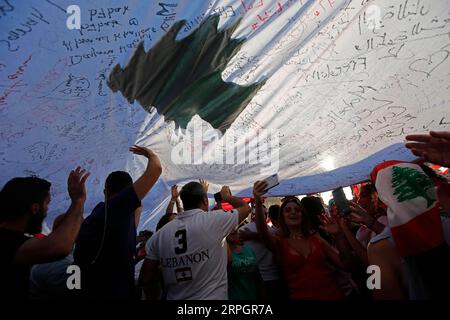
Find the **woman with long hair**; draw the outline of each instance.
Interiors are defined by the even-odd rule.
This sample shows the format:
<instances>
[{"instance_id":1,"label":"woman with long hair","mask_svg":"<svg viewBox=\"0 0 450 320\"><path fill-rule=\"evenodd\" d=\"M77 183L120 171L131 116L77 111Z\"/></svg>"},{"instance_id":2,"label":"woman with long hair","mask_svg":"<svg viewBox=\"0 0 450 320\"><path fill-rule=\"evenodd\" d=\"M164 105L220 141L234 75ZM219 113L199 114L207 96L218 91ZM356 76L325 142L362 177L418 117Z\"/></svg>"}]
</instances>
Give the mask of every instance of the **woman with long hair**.
<instances>
[{"instance_id":1,"label":"woman with long hair","mask_svg":"<svg viewBox=\"0 0 450 320\"><path fill-rule=\"evenodd\" d=\"M256 220L258 231L261 235L267 247L274 253L286 280L289 292L289 298L293 300L303 299L320 300L331 300L344 299L344 296L332 274L333 270L331 265L343 269L348 269L351 257L346 254L350 252L348 244L337 222L325 216L322 217L322 229L332 235L340 251L338 252L316 233L312 231L309 219L305 212L301 203L296 197L289 197L285 199L280 208L279 223L280 228L277 237L268 232L262 210L261 198L265 188L265 182L257 181L254 186L253 190L256 208Z\"/></svg>"}]
</instances>

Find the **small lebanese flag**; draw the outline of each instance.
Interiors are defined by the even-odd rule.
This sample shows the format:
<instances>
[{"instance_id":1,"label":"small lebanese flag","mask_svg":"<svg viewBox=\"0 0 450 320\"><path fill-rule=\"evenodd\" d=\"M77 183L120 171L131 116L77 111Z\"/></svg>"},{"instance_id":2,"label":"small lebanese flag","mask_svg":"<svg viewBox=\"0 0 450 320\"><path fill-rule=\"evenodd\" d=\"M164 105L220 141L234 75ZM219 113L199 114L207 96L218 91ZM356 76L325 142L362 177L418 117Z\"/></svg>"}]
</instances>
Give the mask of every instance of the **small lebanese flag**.
<instances>
[{"instance_id":1,"label":"small lebanese flag","mask_svg":"<svg viewBox=\"0 0 450 320\"><path fill-rule=\"evenodd\" d=\"M443 243L444 239L442 223L440 218L440 214L435 185L431 179L423 172L419 165L412 163L393 160L378 164L372 171L371 176L379 195L380 200L384 202L387 206L387 215L390 228L399 254L404 257L409 256L413 256L422 253L434 248Z\"/></svg>"},{"instance_id":2,"label":"small lebanese flag","mask_svg":"<svg viewBox=\"0 0 450 320\"><path fill-rule=\"evenodd\" d=\"M175 272L176 280L177 282L190 281L192 280L192 272L190 267L186 267L182 268L179 268L174 270Z\"/></svg>"},{"instance_id":3,"label":"small lebanese flag","mask_svg":"<svg viewBox=\"0 0 450 320\"><path fill-rule=\"evenodd\" d=\"M430 168L434 170L438 171L439 174L446 175L449 173L449 168L444 167L436 165L431 165Z\"/></svg>"}]
</instances>

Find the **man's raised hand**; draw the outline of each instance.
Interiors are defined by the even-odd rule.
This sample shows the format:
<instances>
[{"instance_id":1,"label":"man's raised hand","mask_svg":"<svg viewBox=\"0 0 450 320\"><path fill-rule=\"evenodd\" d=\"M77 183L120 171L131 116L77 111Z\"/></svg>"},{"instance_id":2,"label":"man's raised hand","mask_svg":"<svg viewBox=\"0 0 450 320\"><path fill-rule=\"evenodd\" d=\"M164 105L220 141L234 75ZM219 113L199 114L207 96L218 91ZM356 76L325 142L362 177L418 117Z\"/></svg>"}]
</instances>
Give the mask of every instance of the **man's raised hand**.
<instances>
[{"instance_id":1,"label":"man's raised hand","mask_svg":"<svg viewBox=\"0 0 450 320\"><path fill-rule=\"evenodd\" d=\"M203 186L203 188L207 194L209 188L209 184L207 180L203 179L199 179L199 183Z\"/></svg>"},{"instance_id":2,"label":"man's raised hand","mask_svg":"<svg viewBox=\"0 0 450 320\"><path fill-rule=\"evenodd\" d=\"M71 171L68 177L67 186L68 184L68 193L73 203L78 201L85 202L86 198L86 192L85 183L90 174L90 173L78 166L76 169Z\"/></svg>"},{"instance_id":3,"label":"man's raised hand","mask_svg":"<svg viewBox=\"0 0 450 320\"><path fill-rule=\"evenodd\" d=\"M171 199L174 200L178 199L179 195L178 188L177 190L178 186L177 185L173 185L171 188Z\"/></svg>"},{"instance_id":4,"label":"man's raised hand","mask_svg":"<svg viewBox=\"0 0 450 320\"><path fill-rule=\"evenodd\" d=\"M144 156L149 159L153 157L156 157L156 154L151 150L145 147L137 146L138 145L133 145L129 150L133 153L137 155L141 155Z\"/></svg>"},{"instance_id":5,"label":"man's raised hand","mask_svg":"<svg viewBox=\"0 0 450 320\"><path fill-rule=\"evenodd\" d=\"M134 145L129 149L133 154L137 155L141 155L145 157L149 160L149 164L150 164L152 168L155 168L161 171L161 164L160 160L156 154L150 149L148 148L135 145Z\"/></svg>"}]
</instances>

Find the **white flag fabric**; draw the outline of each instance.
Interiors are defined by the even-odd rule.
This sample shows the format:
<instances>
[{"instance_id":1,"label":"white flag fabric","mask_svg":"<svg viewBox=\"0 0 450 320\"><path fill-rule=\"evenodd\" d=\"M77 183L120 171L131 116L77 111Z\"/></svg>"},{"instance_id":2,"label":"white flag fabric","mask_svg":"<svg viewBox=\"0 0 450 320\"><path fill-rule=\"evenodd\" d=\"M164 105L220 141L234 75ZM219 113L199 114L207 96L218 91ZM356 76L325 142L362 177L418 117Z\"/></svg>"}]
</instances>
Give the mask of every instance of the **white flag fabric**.
<instances>
[{"instance_id":1,"label":"white flag fabric","mask_svg":"<svg viewBox=\"0 0 450 320\"><path fill-rule=\"evenodd\" d=\"M250 195L253 182L278 171L280 184L270 191L272 195L290 195L324 191L365 180L376 163L391 159L407 161L415 159L403 146L404 135L412 133L450 129L450 6L447 0L282 0L250 0L84 1L46 0L24 1L0 0L0 181L2 185L12 177L34 174L51 181L53 199L49 213L50 220L69 206L65 180L70 170L79 164L92 172L88 185L86 215L103 196L103 185L108 172L125 169L136 179L145 167L145 159L132 156L128 149L133 144L149 146L161 157L164 175L145 200L141 228L153 228L168 202L169 185L201 178L209 179L211 194L227 183L235 194Z\"/></svg>"}]
</instances>

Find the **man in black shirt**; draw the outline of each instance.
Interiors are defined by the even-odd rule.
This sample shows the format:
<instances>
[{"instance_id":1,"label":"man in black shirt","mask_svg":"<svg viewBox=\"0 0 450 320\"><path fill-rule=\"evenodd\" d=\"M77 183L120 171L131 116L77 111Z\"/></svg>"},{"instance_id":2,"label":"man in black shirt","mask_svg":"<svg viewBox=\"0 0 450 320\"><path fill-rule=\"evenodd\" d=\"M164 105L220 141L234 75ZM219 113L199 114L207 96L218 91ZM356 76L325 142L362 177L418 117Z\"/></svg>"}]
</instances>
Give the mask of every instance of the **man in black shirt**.
<instances>
[{"instance_id":1,"label":"man in black shirt","mask_svg":"<svg viewBox=\"0 0 450 320\"><path fill-rule=\"evenodd\" d=\"M63 220L58 228L47 237L41 238L32 237L32 235L41 232L42 222L46 216L50 199L50 188L51 184L47 181L36 177L20 177L12 179L6 183L0 192L0 299L16 299L28 297L30 270L33 264L51 262L62 258L70 253L81 225L86 195L85 182L90 174L79 167L70 173L68 179L68 190L71 200L71 204Z\"/></svg>"},{"instance_id":2,"label":"man in black shirt","mask_svg":"<svg viewBox=\"0 0 450 320\"><path fill-rule=\"evenodd\" d=\"M147 168L140 178L133 183L132 179L128 173L121 171L112 172L107 178L105 184L105 202L100 202L83 223L76 244L74 254L75 263L81 267L81 290L82 297L92 299L127 299L132 298L134 290L134 277L136 238L136 212L141 206L141 201L156 182L162 171L159 159L150 149L134 146L129 150L135 154L144 156L148 159Z\"/></svg>"}]
</instances>

